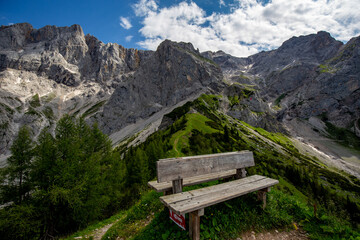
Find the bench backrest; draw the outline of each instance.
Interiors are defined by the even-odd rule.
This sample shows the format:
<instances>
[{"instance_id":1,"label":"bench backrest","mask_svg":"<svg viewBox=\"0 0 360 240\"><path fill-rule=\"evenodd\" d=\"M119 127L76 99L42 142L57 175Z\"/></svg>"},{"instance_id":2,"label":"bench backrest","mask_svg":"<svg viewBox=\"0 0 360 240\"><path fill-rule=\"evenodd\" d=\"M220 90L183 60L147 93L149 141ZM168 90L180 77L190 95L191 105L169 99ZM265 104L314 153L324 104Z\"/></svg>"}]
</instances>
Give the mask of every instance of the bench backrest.
<instances>
[{"instance_id":1,"label":"bench backrest","mask_svg":"<svg viewBox=\"0 0 360 240\"><path fill-rule=\"evenodd\" d=\"M246 167L250 167L255 165L252 151L237 151L239 152L234 152L214 154L202 155L186 157L162 159L157 162L157 182L164 182L182 179L188 177L189 177L219 172L235 169L241 169Z\"/></svg>"}]
</instances>

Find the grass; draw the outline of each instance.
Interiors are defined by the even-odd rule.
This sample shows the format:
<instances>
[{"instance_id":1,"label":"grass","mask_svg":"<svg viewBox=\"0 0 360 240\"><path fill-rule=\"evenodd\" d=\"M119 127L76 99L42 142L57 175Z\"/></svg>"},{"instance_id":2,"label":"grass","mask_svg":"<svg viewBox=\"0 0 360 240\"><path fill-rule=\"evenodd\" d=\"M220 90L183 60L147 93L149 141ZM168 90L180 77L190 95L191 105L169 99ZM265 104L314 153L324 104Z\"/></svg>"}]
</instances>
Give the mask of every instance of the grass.
<instances>
[{"instance_id":1,"label":"grass","mask_svg":"<svg viewBox=\"0 0 360 240\"><path fill-rule=\"evenodd\" d=\"M189 145L189 138L191 134L191 131L195 128L204 133L213 133L218 131L209 126L209 122L211 122L211 120L204 116L198 113L193 113L191 114L186 114L186 120L187 120L185 128L180 130L173 134L170 140L170 142L173 146L173 150L169 152L168 156L172 156L179 157L186 155L182 153L182 148ZM181 118L180 120L177 121L181 121Z\"/></svg>"},{"instance_id":2,"label":"grass","mask_svg":"<svg viewBox=\"0 0 360 240\"><path fill-rule=\"evenodd\" d=\"M291 141L288 137L281 133L275 133L269 132L261 128L257 128L250 125L244 122L242 122L244 125L254 130L259 133L259 134L276 143L284 147L293 151L298 151Z\"/></svg>"},{"instance_id":3,"label":"grass","mask_svg":"<svg viewBox=\"0 0 360 240\"><path fill-rule=\"evenodd\" d=\"M160 194L153 191L145 192L139 201L127 211L123 213L124 217L114 224L101 239L117 239L119 238L128 239L139 233L149 220L159 213L163 209L163 205L159 200Z\"/></svg>"},{"instance_id":4,"label":"grass","mask_svg":"<svg viewBox=\"0 0 360 240\"><path fill-rule=\"evenodd\" d=\"M95 104L83 113L83 115L82 115L84 118L92 114L97 112L106 102L106 100L102 100L104 101L101 101Z\"/></svg>"},{"instance_id":5,"label":"grass","mask_svg":"<svg viewBox=\"0 0 360 240\"><path fill-rule=\"evenodd\" d=\"M213 61L209 59L195 53L191 51L185 51L188 53L199 59L199 60L207 62L219 68L219 65L217 64Z\"/></svg>"},{"instance_id":6,"label":"grass","mask_svg":"<svg viewBox=\"0 0 360 240\"><path fill-rule=\"evenodd\" d=\"M41 101L46 102L46 103L50 102L56 97L56 93L52 92L46 95L41 97Z\"/></svg>"},{"instance_id":7,"label":"grass","mask_svg":"<svg viewBox=\"0 0 360 240\"><path fill-rule=\"evenodd\" d=\"M97 230L104 227L109 224L111 224L120 220L124 218L126 215L124 211L121 211L121 212L114 215L109 218L104 220L90 225L86 228L77 232L70 236L64 238L62 239L67 240L78 239L78 237L82 237L85 239L91 239L91 238Z\"/></svg>"},{"instance_id":8,"label":"grass","mask_svg":"<svg viewBox=\"0 0 360 240\"><path fill-rule=\"evenodd\" d=\"M36 108L41 106L40 99L38 94L36 94L30 99L29 103L31 107Z\"/></svg>"},{"instance_id":9,"label":"grass","mask_svg":"<svg viewBox=\"0 0 360 240\"><path fill-rule=\"evenodd\" d=\"M337 127L329 122L326 122L326 130L334 140L336 140L341 144L344 146L353 148L359 151L360 151L360 138L356 136L356 134L344 128L341 128Z\"/></svg>"},{"instance_id":10,"label":"grass","mask_svg":"<svg viewBox=\"0 0 360 240\"><path fill-rule=\"evenodd\" d=\"M285 98L286 94L285 92L284 94L282 94L276 99L274 103L275 103L276 106L280 107L280 103L283 98Z\"/></svg>"},{"instance_id":11,"label":"grass","mask_svg":"<svg viewBox=\"0 0 360 240\"><path fill-rule=\"evenodd\" d=\"M263 204L257 200L256 193L252 193L209 207L205 209L205 215L201 217L201 226L200 239L234 239L240 236L242 232L250 231L261 232L274 229L289 230L294 229L294 223L299 225L307 231L312 239L360 239L360 233L352 230L349 223L332 215L326 214L321 207L317 210L317 216L314 216L314 211L312 206L307 205L306 195L299 199L298 196L292 195L274 188L268 193L267 206L264 211L261 206ZM150 191L144 195L138 203L128 210L125 217L113 225L103 237L102 239L131 239L135 240L168 239L189 239L187 231L182 230L174 223L169 219L168 210L163 207L158 198L160 194ZM279 189L290 186L287 182L285 186L283 182L279 185ZM186 214L186 229L188 229L188 214Z\"/></svg>"},{"instance_id":12,"label":"grass","mask_svg":"<svg viewBox=\"0 0 360 240\"><path fill-rule=\"evenodd\" d=\"M328 65L326 65L320 64L319 67L320 73L335 73L336 71L336 69Z\"/></svg>"},{"instance_id":13,"label":"grass","mask_svg":"<svg viewBox=\"0 0 360 240\"><path fill-rule=\"evenodd\" d=\"M36 116L41 117L41 114L35 110L35 109L30 106L28 109L28 111L24 114L32 115Z\"/></svg>"},{"instance_id":14,"label":"grass","mask_svg":"<svg viewBox=\"0 0 360 240\"><path fill-rule=\"evenodd\" d=\"M52 108L48 106L46 106L42 112L43 112L43 114L48 118L46 119L53 120L54 120L55 116L54 118L54 114Z\"/></svg>"}]
</instances>

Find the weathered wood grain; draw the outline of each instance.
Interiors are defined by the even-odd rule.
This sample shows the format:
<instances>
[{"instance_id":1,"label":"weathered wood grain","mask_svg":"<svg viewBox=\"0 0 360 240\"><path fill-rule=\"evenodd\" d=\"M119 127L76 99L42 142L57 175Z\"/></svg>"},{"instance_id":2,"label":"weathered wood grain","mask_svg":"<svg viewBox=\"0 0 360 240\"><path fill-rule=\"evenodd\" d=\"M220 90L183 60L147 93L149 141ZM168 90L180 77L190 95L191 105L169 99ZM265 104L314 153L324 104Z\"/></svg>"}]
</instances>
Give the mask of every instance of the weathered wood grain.
<instances>
[{"instance_id":1,"label":"weathered wood grain","mask_svg":"<svg viewBox=\"0 0 360 240\"><path fill-rule=\"evenodd\" d=\"M180 193L182 192L183 184L183 179L176 179L178 180L173 180L172 183L172 191L175 195L175 193Z\"/></svg>"},{"instance_id":2,"label":"weathered wood grain","mask_svg":"<svg viewBox=\"0 0 360 240\"><path fill-rule=\"evenodd\" d=\"M190 222L189 220L189 237L193 239L194 240L200 240L200 216L204 215L203 214L202 209L189 213Z\"/></svg>"},{"instance_id":3,"label":"weathered wood grain","mask_svg":"<svg viewBox=\"0 0 360 240\"><path fill-rule=\"evenodd\" d=\"M223 189L227 189L232 187L234 181L230 181L225 183L219 184L213 186L185 192L183 192L179 194L174 194L164 197L160 197L160 200L164 199L168 204L173 203L185 200L194 197L194 193L192 192L196 191L196 196L198 196L210 194L215 193ZM252 175L252 176L238 180L238 185L242 185L256 181L266 178L266 177L258 175Z\"/></svg>"},{"instance_id":4,"label":"weathered wood grain","mask_svg":"<svg viewBox=\"0 0 360 240\"><path fill-rule=\"evenodd\" d=\"M160 197L161 201L175 212L179 214L184 214L213 205L242 195L269 187L279 183L278 180L256 175L253 176L233 181L204 188L167 196Z\"/></svg>"},{"instance_id":5,"label":"weathered wood grain","mask_svg":"<svg viewBox=\"0 0 360 240\"><path fill-rule=\"evenodd\" d=\"M157 179L158 183L179 179L183 179L188 177L226 171L228 170L237 169L254 166L255 164L254 162L253 153L249 151L242 151L236 152L202 155L189 157L176 158L164 159L157 161Z\"/></svg>"},{"instance_id":6,"label":"weathered wood grain","mask_svg":"<svg viewBox=\"0 0 360 240\"><path fill-rule=\"evenodd\" d=\"M242 168L240 169L236 169L236 172L235 179L239 179L244 178L246 177L246 173L247 173L245 169L246 168Z\"/></svg>"},{"instance_id":7,"label":"weathered wood grain","mask_svg":"<svg viewBox=\"0 0 360 240\"><path fill-rule=\"evenodd\" d=\"M220 172L202 175L187 178L183 179L183 186L189 186L207 182L215 180L228 178L232 177L236 174L236 170L235 169L233 170L226 171L224 172ZM156 181L150 181L149 183L148 181L148 186L154 189L158 192L163 192L168 191L172 189L172 182L163 182L159 183Z\"/></svg>"}]
</instances>

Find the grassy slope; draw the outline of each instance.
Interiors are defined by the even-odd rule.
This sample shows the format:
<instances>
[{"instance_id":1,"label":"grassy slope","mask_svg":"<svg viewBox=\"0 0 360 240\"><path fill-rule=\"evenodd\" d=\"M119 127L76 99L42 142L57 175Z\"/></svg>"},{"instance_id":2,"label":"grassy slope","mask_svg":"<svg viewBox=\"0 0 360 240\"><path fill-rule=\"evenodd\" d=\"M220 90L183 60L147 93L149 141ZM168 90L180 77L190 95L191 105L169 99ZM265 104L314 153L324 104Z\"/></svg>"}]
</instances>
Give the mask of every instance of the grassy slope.
<instances>
[{"instance_id":1,"label":"grassy slope","mask_svg":"<svg viewBox=\"0 0 360 240\"><path fill-rule=\"evenodd\" d=\"M185 126L175 131L168 128L162 136L168 136L169 144L173 147L166 153L167 157L193 155L195 150L188 145L197 137L204 137L200 140L212 140L216 147L203 150L209 152L230 151L246 149L252 150L255 156L256 166L247 170L251 175L256 173L266 175L280 180L280 184L269 194L268 208L264 211L261 210L260 205L256 200L255 193L207 208L201 222L201 239L225 239L238 237L241 232L250 230L261 231L265 229L280 228L293 228L295 223L302 226L310 235L314 239L351 239L360 238L358 228L354 222L350 226L349 214L345 213L338 205L334 196L339 196L359 201L359 184L350 184L345 177L317 163L316 159L300 154L285 135L274 133L270 133L262 129L254 127L221 114L217 110L217 96L203 96L191 104L200 113L186 114L186 122ZM111 227L103 239L114 239L118 237L126 239L182 239L187 238L187 234L168 220L168 212L163 207L158 199L159 194L151 191L145 193L141 200L126 212L126 216ZM225 126L229 127L231 133L226 143L223 138ZM317 204L318 213L314 216L313 204ZM303 175L305 179L293 178L297 174ZM323 208L324 203L328 208Z\"/></svg>"},{"instance_id":2,"label":"grassy slope","mask_svg":"<svg viewBox=\"0 0 360 240\"><path fill-rule=\"evenodd\" d=\"M205 124L207 123L205 122L211 121L208 118L198 113L193 113L191 114L187 114L186 117L187 123L186 121L186 126L185 128L180 130L173 134L170 140L170 142L173 147L173 148L168 154L169 156L180 157L185 155L182 152L182 148L189 145L189 138L191 135L191 130L196 129L205 133L209 133L210 134L218 131Z\"/></svg>"}]
</instances>

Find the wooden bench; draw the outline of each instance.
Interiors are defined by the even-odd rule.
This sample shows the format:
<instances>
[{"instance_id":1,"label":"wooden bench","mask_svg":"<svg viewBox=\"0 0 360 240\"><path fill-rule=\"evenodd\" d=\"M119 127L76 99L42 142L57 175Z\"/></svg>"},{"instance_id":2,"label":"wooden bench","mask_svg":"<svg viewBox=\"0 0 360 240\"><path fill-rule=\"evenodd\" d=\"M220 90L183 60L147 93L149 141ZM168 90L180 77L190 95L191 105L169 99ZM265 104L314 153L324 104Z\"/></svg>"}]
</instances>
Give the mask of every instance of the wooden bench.
<instances>
[{"instance_id":1,"label":"wooden bench","mask_svg":"<svg viewBox=\"0 0 360 240\"><path fill-rule=\"evenodd\" d=\"M162 159L157 162L157 181L148 182L148 185L157 191L166 193L160 199L169 209L179 215L189 213L189 234L192 239L200 239L200 218L204 213L204 208L251 192L258 191L258 198L263 200L263 209L266 205L266 194L270 189L270 187L278 183L278 180L273 179L257 175L246 177L246 167L250 167L255 165L252 152L248 151L235 152L205 155L177 158ZM212 186L185 192L181 192L183 187L197 184L219 179L229 178L234 176L236 180L223 183Z\"/></svg>"}]
</instances>

